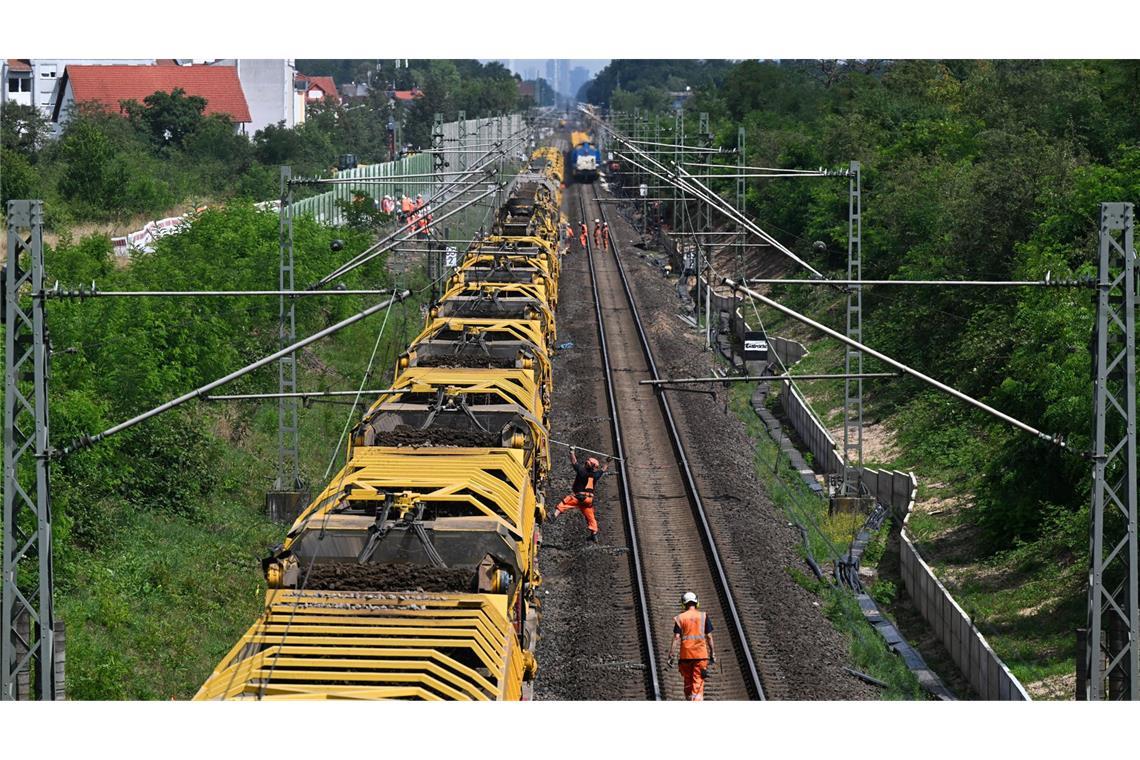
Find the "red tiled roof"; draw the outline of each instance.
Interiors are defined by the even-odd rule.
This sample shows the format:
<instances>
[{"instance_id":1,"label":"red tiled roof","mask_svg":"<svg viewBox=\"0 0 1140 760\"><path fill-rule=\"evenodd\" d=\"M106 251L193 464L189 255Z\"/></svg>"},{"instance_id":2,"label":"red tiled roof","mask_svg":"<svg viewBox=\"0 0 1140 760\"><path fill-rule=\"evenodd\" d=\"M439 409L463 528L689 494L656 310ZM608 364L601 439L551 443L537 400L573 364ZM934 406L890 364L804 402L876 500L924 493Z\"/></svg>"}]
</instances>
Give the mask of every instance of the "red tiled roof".
<instances>
[{"instance_id":1,"label":"red tiled roof","mask_svg":"<svg viewBox=\"0 0 1140 760\"><path fill-rule=\"evenodd\" d=\"M294 78L298 81L302 81L307 82L307 86L310 90L314 86L318 88L328 97L335 99L339 99L339 93L333 78L329 76L309 76L298 73Z\"/></svg>"},{"instance_id":2,"label":"red tiled roof","mask_svg":"<svg viewBox=\"0 0 1140 760\"><path fill-rule=\"evenodd\" d=\"M252 119L235 67L229 66L170 66L104 65L73 65L66 68L61 93L70 81L75 102L97 102L113 113L119 113L121 100L135 100L141 103L148 96L158 91L170 92L177 88L183 89L187 95L196 95L206 99L205 115L226 114L237 123L250 123ZM58 112L63 99L59 98L53 119L58 120Z\"/></svg>"},{"instance_id":3,"label":"red tiled roof","mask_svg":"<svg viewBox=\"0 0 1140 760\"><path fill-rule=\"evenodd\" d=\"M7 59L7 63L9 71L16 72L31 72L32 68L28 59Z\"/></svg>"},{"instance_id":4,"label":"red tiled roof","mask_svg":"<svg viewBox=\"0 0 1140 760\"><path fill-rule=\"evenodd\" d=\"M408 101L424 97L422 90L416 88L411 90L398 90L394 91L394 99Z\"/></svg>"}]
</instances>

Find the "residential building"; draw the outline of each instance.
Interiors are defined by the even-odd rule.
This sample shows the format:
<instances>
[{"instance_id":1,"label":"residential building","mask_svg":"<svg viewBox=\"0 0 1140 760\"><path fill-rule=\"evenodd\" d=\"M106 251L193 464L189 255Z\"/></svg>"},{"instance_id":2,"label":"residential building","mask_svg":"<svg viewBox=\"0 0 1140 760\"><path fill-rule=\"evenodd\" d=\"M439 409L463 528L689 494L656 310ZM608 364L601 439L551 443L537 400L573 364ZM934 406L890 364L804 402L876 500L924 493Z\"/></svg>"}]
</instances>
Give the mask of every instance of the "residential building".
<instances>
[{"instance_id":1,"label":"residential building","mask_svg":"<svg viewBox=\"0 0 1140 760\"><path fill-rule=\"evenodd\" d=\"M297 85L294 59L220 59L210 63L209 66L223 66L236 68L238 78L247 102L251 120L247 128L250 135L267 126L283 122L287 129L304 122L304 107L307 88L304 83Z\"/></svg>"},{"instance_id":2,"label":"residential building","mask_svg":"<svg viewBox=\"0 0 1140 760\"><path fill-rule=\"evenodd\" d=\"M60 81L61 96L57 100L50 119L62 126L71 115L72 107L78 103L95 103L111 113L122 113L121 102L127 100L142 101L154 92L169 92L179 88L187 94L203 97L207 102L204 114L209 115L219 113L231 117L237 131L250 133L251 114L235 67L164 65L141 66L129 65L72 65L67 66Z\"/></svg>"},{"instance_id":3,"label":"residential building","mask_svg":"<svg viewBox=\"0 0 1140 760\"><path fill-rule=\"evenodd\" d=\"M153 65L156 59L6 59L2 65L3 101L35 106L45 118L51 118L62 90L60 83L68 65L121 65L142 66Z\"/></svg>"}]
</instances>

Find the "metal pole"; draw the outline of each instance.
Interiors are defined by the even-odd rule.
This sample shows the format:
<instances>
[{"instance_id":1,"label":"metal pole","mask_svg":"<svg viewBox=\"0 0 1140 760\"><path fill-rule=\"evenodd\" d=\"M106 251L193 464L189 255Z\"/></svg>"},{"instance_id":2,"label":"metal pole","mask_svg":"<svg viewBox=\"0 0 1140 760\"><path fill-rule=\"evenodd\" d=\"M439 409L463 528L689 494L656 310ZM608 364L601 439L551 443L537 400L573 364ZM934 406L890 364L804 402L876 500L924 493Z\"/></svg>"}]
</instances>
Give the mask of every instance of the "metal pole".
<instances>
[{"instance_id":1,"label":"metal pole","mask_svg":"<svg viewBox=\"0 0 1140 760\"><path fill-rule=\"evenodd\" d=\"M404 243L414 238L414 231L402 238L394 239L399 233L394 233L384 240L354 258L323 278L310 288L316 289L325 285L373 259L399 244ZM456 208L440 216L434 218L427 226L431 228L448 218L479 202L496 192L501 186L500 182L492 189L484 192ZM404 229L408 229L411 225L405 225Z\"/></svg>"},{"instance_id":2,"label":"metal pole","mask_svg":"<svg viewBox=\"0 0 1140 760\"><path fill-rule=\"evenodd\" d=\"M433 153L433 167L432 202L442 185L442 176L446 166L446 158L442 151L444 134L442 113L435 113L432 136L432 148L439 152ZM427 257L427 268L431 289L430 303L434 305L439 297L439 288L440 268L433 242L429 236L427 243L428 252Z\"/></svg>"},{"instance_id":3,"label":"metal pole","mask_svg":"<svg viewBox=\"0 0 1140 760\"><path fill-rule=\"evenodd\" d=\"M4 440L2 637L0 641L0 699L38 698L45 701L56 699L54 590L49 454L50 450L47 388L48 382L50 347L46 334L43 291L42 200L8 201L8 258L5 273L5 417ZM30 310L21 301L22 291L31 290ZM33 381L30 396L23 381L27 377ZM27 254L29 269L21 269L21 258Z\"/></svg>"},{"instance_id":4,"label":"metal pole","mask_svg":"<svg viewBox=\"0 0 1140 760\"><path fill-rule=\"evenodd\" d=\"M56 287L43 292L43 297L50 299L80 299L111 297L246 297L275 296L294 298L305 297L384 295L394 293L393 289L337 290L320 291L296 290L199 291L107 291L83 289L66 290Z\"/></svg>"},{"instance_id":5,"label":"metal pole","mask_svg":"<svg viewBox=\"0 0 1140 760\"><path fill-rule=\"evenodd\" d=\"M468 166L467 149L467 120L465 110L460 110L457 115L457 126L459 151L457 159L460 172L466 172ZM463 229L466 230L469 225L469 211L465 210L463 214Z\"/></svg>"},{"instance_id":6,"label":"metal pole","mask_svg":"<svg viewBox=\"0 0 1140 760\"><path fill-rule=\"evenodd\" d=\"M954 280L839 280L773 279L749 278L749 284L789 285L838 286L888 286L892 285L913 286L947 286L982 287L1094 287L1095 283L1090 280L1053 280L1047 277L1043 280L1015 281L976 281Z\"/></svg>"},{"instance_id":7,"label":"metal pole","mask_svg":"<svg viewBox=\"0 0 1140 760\"><path fill-rule=\"evenodd\" d=\"M279 360L282 356L292 353L380 311L410 296L410 291L405 290L400 292L383 302L370 307L352 316L231 373L150 410L112 427L94 436L85 436L75 441L61 452L59 456L65 456L104 440L104 439L178 406L190 400L204 396L214 389ZM293 396L285 398L297 398Z\"/></svg>"},{"instance_id":8,"label":"metal pole","mask_svg":"<svg viewBox=\"0 0 1140 760\"><path fill-rule=\"evenodd\" d=\"M928 384L940 391L956 398L1040 439L1068 451L1073 451L1059 435L1050 435L995 409L884 354L861 343L856 342L846 336L747 287L730 280L724 280L729 286L784 314L872 357Z\"/></svg>"},{"instance_id":9,"label":"metal pole","mask_svg":"<svg viewBox=\"0 0 1140 760\"><path fill-rule=\"evenodd\" d=\"M1095 354L1093 479L1088 594L1088 625L1084 672L1088 674L1088 700L1117 699L1140 700L1140 617L1138 613L1137 482L1136 343L1137 262L1134 241L1134 206L1130 203L1105 203L1101 205Z\"/></svg>"},{"instance_id":10,"label":"metal pole","mask_svg":"<svg viewBox=\"0 0 1140 760\"><path fill-rule=\"evenodd\" d=\"M679 188L676 183L670 183L673 184L672 202L672 230L675 231L679 229L678 218ZM674 113L674 125L673 129L674 141L674 162L680 165L681 161L680 149L677 143L677 136L679 132L679 126L682 112L679 110Z\"/></svg>"},{"instance_id":11,"label":"metal pole","mask_svg":"<svg viewBox=\"0 0 1140 760\"><path fill-rule=\"evenodd\" d=\"M278 465L273 491L302 490L299 456L298 406L295 400L283 395L278 404ZM281 208L279 214L279 287L281 291L294 291L293 191L290 183L291 169L288 165L280 168L281 190ZM290 345L296 341L295 301L282 295L279 302L279 346L284 347ZM278 363L279 391L282 395L296 391L296 359L292 354L283 354Z\"/></svg>"},{"instance_id":12,"label":"metal pole","mask_svg":"<svg viewBox=\"0 0 1140 760\"><path fill-rule=\"evenodd\" d=\"M736 375L701 377L694 377L638 381L643 385L710 383L720 383L762 381L783 380L797 381L804 380L842 380L854 378L866 379L871 378L895 378L900 377L901 373L861 373L857 375L841 374L802 374L758 375L742 376Z\"/></svg>"},{"instance_id":13,"label":"metal pole","mask_svg":"<svg viewBox=\"0 0 1140 760\"><path fill-rule=\"evenodd\" d=\"M852 175L849 181L848 279L856 283L848 289L846 331L847 337L857 343L862 343L861 226L861 186L860 163L853 160L850 164ZM860 475L863 465L863 410L862 379L845 381L844 410L843 496L858 496ZM849 345L845 353L845 371L848 375L862 373L862 353Z\"/></svg>"},{"instance_id":14,"label":"metal pole","mask_svg":"<svg viewBox=\"0 0 1140 760\"><path fill-rule=\"evenodd\" d=\"M371 395L398 392L408 390L407 388L400 389L386 388L388 389L339 391L294 392L288 395L291 397L301 399L324 397L333 397L362 395L367 394ZM210 395L201 398L205 401L256 400L281 398L281 393L254 393L252 394Z\"/></svg>"},{"instance_id":15,"label":"metal pole","mask_svg":"<svg viewBox=\"0 0 1140 760\"><path fill-rule=\"evenodd\" d=\"M737 245L738 277L742 278L746 276L744 264L743 251L746 239L746 233L738 218L736 222ZM741 217L745 216L746 210L746 179L742 176L737 179L737 199L736 207ZM746 130L742 125L738 130L738 143L737 147L739 164L743 167L746 161Z\"/></svg>"}]
</instances>

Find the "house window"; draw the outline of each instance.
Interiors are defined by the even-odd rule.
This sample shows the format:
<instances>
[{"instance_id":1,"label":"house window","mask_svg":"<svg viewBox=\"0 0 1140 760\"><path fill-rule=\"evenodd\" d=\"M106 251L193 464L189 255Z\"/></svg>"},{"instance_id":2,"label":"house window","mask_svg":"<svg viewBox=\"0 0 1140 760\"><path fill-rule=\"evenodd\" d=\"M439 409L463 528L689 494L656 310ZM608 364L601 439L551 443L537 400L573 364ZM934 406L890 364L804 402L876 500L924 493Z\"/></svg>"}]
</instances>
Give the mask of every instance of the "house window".
<instances>
[{"instance_id":1,"label":"house window","mask_svg":"<svg viewBox=\"0 0 1140 760\"><path fill-rule=\"evenodd\" d=\"M10 93L19 91L20 80L17 78L8 78L8 90Z\"/></svg>"},{"instance_id":2,"label":"house window","mask_svg":"<svg viewBox=\"0 0 1140 760\"><path fill-rule=\"evenodd\" d=\"M30 77L28 78L23 78L19 80L20 84L19 91L24 92L31 92L31 87L32 81Z\"/></svg>"},{"instance_id":3,"label":"house window","mask_svg":"<svg viewBox=\"0 0 1140 760\"><path fill-rule=\"evenodd\" d=\"M45 65L40 70L40 74L41 78L50 79L56 78L57 74L57 67L54 65Z\"/></svg>"}]
</instances>

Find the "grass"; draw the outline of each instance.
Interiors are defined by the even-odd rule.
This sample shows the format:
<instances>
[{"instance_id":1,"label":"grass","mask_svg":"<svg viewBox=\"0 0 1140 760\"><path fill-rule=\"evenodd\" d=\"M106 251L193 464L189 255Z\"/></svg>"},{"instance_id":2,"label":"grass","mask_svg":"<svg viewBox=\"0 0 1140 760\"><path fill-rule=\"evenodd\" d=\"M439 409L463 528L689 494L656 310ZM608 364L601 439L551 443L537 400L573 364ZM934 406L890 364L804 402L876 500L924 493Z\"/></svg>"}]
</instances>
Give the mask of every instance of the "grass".
<instances>
[{"instance_id":1,"label":"grass","mask_svg":"<svg viewBox=\"0 0 1140 760\"><path fill-rule=\"evenodd\" d=\"M812 555L823 565L843 553L863 521L862 516L843 514L829 515L827 502L810 491L751 408L750 401L755 383L734 383L730 391L730 405L747 427L756 449L756 467L774 504L783 509L790 519L806 527ZM853 667L889 684L880 695L888 700L921 700L926 696L914 676L865 620L854 597L848 592L833 587L795 568L788 568L788 572L796 582L821 598L824 612L836 630L846 637ZM868 547L867 554L879 558L885 549L887 536L885 527L876 533ZM894 594L887 582L878 582L870 591L873 597Z\"/></svg>"},{"instance_id":2,"label":"grass","mask_svg":"<svg viewBox=\"0 0 1140 760\"><path fill-rule=\"evenodd\" d=\"M67 623L67 698L83 700L122 700L189 699L262 610L265 586L259 560L284 537L287 526L274 524L264 516L264 496L275 476L277 449L277 401L270 400L236 408L201 406L193 410L196 423L213 432L223 453L217 487L183 516L135 509L124 504L108 505L115 529L96 551L65 551L67 568L56 576L67 580L57 587L57 616ZM298 364L298 389L355 389L359 386L384 316L378 315L355 325L303 355ZM301 467L314 492L324 486L323 475L350 412L357 419L372 397L366 397L352 413L350 405L318 403L300 410ZM422 328L419 295L392 309L367 388L387 387L396 356ZM411 276L406 286L416 289L426 283L422 274ZM265 377L265 389L276 387L276 371ZM344 442L338 448L337 461L343 460Z\"/></svg>"},{"instance_id":3,"label":"grass","mask_svg":"<svg viewBox=\"0 0 1140 760\"><path fill-rule=\"evenodd\" d=\"M1087 567L1080 548L1087 539L1087 514L1071 516L1069 523L1051 528L1039 540L996 554L987 554L979 544L972 508L977 473L981 471L976 420L958 404L931 391L922 391L897 404L891 391L866 399L866 419L877 419L897 433L894 456L883 462L867 461L867 465L914 471L919 479L919 504L934 499L953 499L953 505L933 512L913 511L907 529L938 576L1012 672L1025 685L1072 675L1074 668L1074 629L1085 622ZM842 350L833 340L803 336L811 351L795 369L801 373L834 371L842 365ZM840 383L805 383L803 388L808 400L829 425L841 424L842 387ZM881 579L869 591L875 599L886 602L897 590ZM1030 689L1035 697L1067 698L1067 692L1044 685ZM876 568L878 558L869 550L862 566Z\"/></svg>"}]
</instances>

